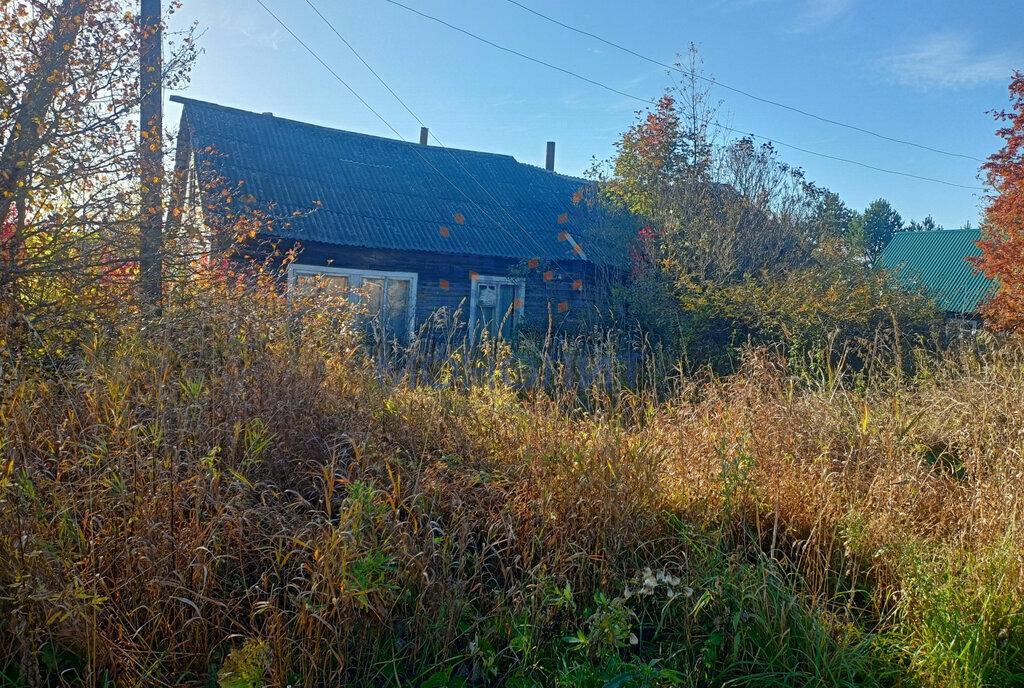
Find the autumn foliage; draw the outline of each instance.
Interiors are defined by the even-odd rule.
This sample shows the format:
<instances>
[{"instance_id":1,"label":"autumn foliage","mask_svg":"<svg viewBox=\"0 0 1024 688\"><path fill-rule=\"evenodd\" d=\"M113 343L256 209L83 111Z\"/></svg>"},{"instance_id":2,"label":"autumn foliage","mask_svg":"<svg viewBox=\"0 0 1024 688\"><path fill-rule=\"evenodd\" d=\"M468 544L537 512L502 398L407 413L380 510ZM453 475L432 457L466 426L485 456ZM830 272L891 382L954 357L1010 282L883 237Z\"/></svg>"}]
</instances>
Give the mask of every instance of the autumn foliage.
<instances>
[{"instance_id":1,"label":"autumn foliage","mask_svg":"<svg viewBox=\"0 0 1024 688\"><path fill-rule=\"evenodd\" d=\"M783 347L795 355L818 350L827 341L840 351L876 351L881 337L896 351L932 336L937 310L925 296L899 288L888 273L873 269L884 246L903 225L902 217L882 198L872 203L863 214L849 210L837 195L809 180L801 169L786 163L770 143L757 143L751 136L729 141L718 124L717 106L703 77L695 50L691 50L688 63L679 67L682 77L651 108L637 112L635 121L616 144L616 152L599 177L605 202L613 208L625 208L642 222L630 240L632 262L629 282L620 290L628 318L695 368L709 363L723 371L733 367L738 344L753 342ZM840 356L847 363L865 360L865 355Z\"/></svg>"},{"instance_id":2,"label":"autumn foliage","mask_svg":"<svg viewBox=\"0 0 1024 688\"><path fill-rule=\"evenodd\" d=\"M273 243L279 209L220 183L211 148L195 175L202 208L169 196L161 312L147 312L135 297L139 260L137 25L133 0L1 0L0 5L0 688L343 686L494 688L649 686L874 686L948 688L1019 685L1024 664L1024 382L1024 346L1018 343L945 352L905 351L920 361L910 385L900 365L908 324L925 322L915 296L898 293L849 241L852 213L838 200L750 139L713 144L713 111L695 72L622 137L606 194L641 218L632 227L632 320L659 325L688 346L679 353L648 337L639 345L615 328L561 343L561 356L530 340L458 345L456 315L397 353L366 345L361 307L319 287L284 294L278 267L295 256ZM1016 114L1005 153L993 158L992 244L984 263L1022 300L1021 263L994 259L1022 253L1022 115ZM736 357L732 375L686 367L723 350ZM189 65L190 47L164 66L167 79ZM1017 74L1014 94L1024 111L1024 78Z\"/></svg>"},{"instance_id":3,"label":"autumn foliage","mask_svg":"<svg viewBox=\"0 0 1024 688\"><path fill-rule=\"evenodd\" d=\"M1004 148L991 156L983 168L987 175L987 181L993 190L986 213L985 236L979 243L983 255L975 262L987 277L998 280L998 288L994 296L984 307L984 313L991 325L998 329L1024 332L1024 73L1016 72L1009 87L1012 108L994 113L997 120L1008 124L997 132L1005 141Z\"/></svg>"},{"instance_id":4,"label":"autumn foliage","mask_svg":"<svg viewBox=\"0 0 1024 688\"><path fill-rule=\"evenodd\" d=\"M116 306L133 298L139 248L138 221L140 198L138 184L139 150L139 25L136 0L39 0L0 3L0 321L26 323L38 331L63 329L72 339L85 326L113 313ZM196 51L191 34L171 34L161 74L167 87L183 86ZM162 142L150 136L146 146L158 152ZM177 2L164 3L168 14L176 10Z\"/></svg>"}]
</instances>

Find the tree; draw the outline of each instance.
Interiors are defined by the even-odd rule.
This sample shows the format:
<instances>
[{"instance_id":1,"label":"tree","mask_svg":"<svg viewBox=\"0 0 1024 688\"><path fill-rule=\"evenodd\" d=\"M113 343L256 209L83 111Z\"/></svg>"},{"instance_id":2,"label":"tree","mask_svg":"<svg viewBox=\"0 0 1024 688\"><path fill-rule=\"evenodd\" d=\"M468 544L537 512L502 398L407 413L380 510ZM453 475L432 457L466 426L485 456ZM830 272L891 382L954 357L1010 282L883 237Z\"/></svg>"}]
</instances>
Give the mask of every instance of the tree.
<instances>
[{"instance_id":1,"label":"tree","mask_svg":"<svg viewBox=\"0 0 1024 688\"><path fill-rule=\"evenodd\" d=\"M701 63L692 45L687 63L677 67L682 76L650 110L637 112L637 120L618 141L604 188L612 203L646 219L656 240L642 242L642 250L657 252L648 262L653 265L667 265L683 284L724 283L752 273L776 269L805 259L814 242L807 236L807 220L819 190L805 180L802 171L781 161L771 144L757 144L750 136L729 142L718 140L718 104L711 99L711 87L701 75Z\"/></svg>"},{"instance_id":2,"label":"tree","mask_svg":"<svg viewBox=\"0 0 1024 688\"><path fill-rule=\"evenodd\" d=\"M605 177L599 177L606 201L644 219L632 243L633 275L623 288L625 311L646 331L693 367L709 363L727 370L738 343L783 344L792 351L822 347L837 351L844 346L851 350L889 336L904 342L928 329L931 314L925 298L899 290L886 273L870 269L893 233L903 227L902 219L885 200L874 201L863 215L849 208L838 195L807 180L802 170L785 163L771 144L757 142L751 137L724 141L708 82L699 76L700 62L691 48L689 64L678 69L683 75L651 109L638 112L636 122L622 135Z\"/></svg>"},{"instance_id":3,"label":"tree","mask_svg":"<svg viewBox=\"0 0 1024 688\"><path fill-rule=\"evenodd\" d=\"M135 0L36 0L0 3L0 216L8 218L0 237L0 319L10 321L28 317L41 327L41 318L71 327L71 301L86 305L78 312L93 315L102 305L121 302L133 286L130 276L138 264L138 185L139 29ZM170 86L178 86L187 75L196 48L188 35L163 64L162 79Z\"/></svg>"},{"instance_id":4,"label":"tree","mask_svg":"<svg viewBox=\"0 0 1024 688\"><path fill-rule=\"evenodd\" d=\"M931 215L927 215L923 221L912 220L906 228L907 231L936 231L944 229L935 222Z\"/></svg>"},{"instance_id":5,"label":"tree","mask_svg":"<svg viewBox=\"0 0 1024 688\"><path fill-rule=\"evenodd\" d=\"M607 181L608 193L618 204L639 215L656 216L662 212L660 201L672 183L681 177L682 154L680 142L683 137L679 116L676 111L676 99L669 90L660 98L653 110L636 112L638 121L627 130L616 144L617 152L612 161L612 174Z\"/></svg>"},{"instance_id":6,"label":"tree","mask_svg":"<svg viewBox=\"0 0 1024 688\"><path fill-rule=\"evenodd\" d=\"M864 212L856 219L851 228L851 243L861 254L866 263L870 266L874 266L885 248L895 233L903 229L903 222L901 217L886 200L880 198L872 202Z\"/></svg>"},{"instance_id":7,"label":"tree","mask_svg":"<svg viewBox=\"0 0 1024 688\"><path fill-rule=\"evenodd\" d=\"M619 205L636 214L665 220L674 212L669 199L696 192L711 181L714 143L711 130L717 111L716 105L711 99L711 87L703 84L700 74L701 64L695 47L691 43L686 66L678 62L677 69L685 75L676 86L668 88L653 108L636 112L637 120L616 144L616 153L611 162L611 175L606 179L608 195Z\"/></svg>"},{"instance_id":8,"label":"tree","mask_svg":"<svg viewBox=\"0 0 1024 688\"><path fill-rule=\"evenodd\" d=\"M859 214L847 206L836 193L823 189L818 195L818 199L814 207L810 221L814 226L816 232L822 236L833 237L842 237L849 234L851 225Z\"/></svg>"},{"instance_id":9,"label":"tree","mask_svg":"<svg viewBox=\"0 0 1024 688\"><path fill-rule=\"evenodd\" d=\"M983 313L991 326L1003 330L1024 332L1024 73L1018 71L1013 74L1009 88L1011 109L993 112L996 121L1009 123L996 132L1005 142L1002 149L990 156L982 168L986 174L986 181L993 191L988 197L982 239L978 242L982 255L974 262L986 276L997 281L997 289L994 295L983 307Z\"/></svg>"}]
</instances>

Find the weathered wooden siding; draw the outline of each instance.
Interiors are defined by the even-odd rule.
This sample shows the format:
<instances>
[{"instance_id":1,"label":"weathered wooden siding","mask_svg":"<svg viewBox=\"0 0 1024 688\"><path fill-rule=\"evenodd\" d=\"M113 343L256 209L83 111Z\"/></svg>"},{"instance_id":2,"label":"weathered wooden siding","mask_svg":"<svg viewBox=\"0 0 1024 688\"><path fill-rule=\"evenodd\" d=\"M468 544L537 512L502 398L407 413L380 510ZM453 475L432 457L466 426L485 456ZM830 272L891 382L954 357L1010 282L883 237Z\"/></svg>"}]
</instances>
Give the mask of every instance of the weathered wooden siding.
<instances>
[{"instance_id":1,"label":"weathered wooden siding","mask_svg":"<svg viewBox=\"0 0 1024 688\"><path fill-rule=\"evenodd\" d=\"M416 323L419 328L437 309L446 308L452 313L462 305L464 324L468 318L472 272L484 275L525 277L523 327L542 332L547 330L549 314L555 331L575 331L592 322L597 314L595 306L607 291L607 284L600 283L592 265L586 263L558 264L540 262L536 268L529 268L527 261L489 257L367 249L315 244L302 246L297 262L309 265L417 273L418 277L416 301ZM575 280L582 280L582 289L574 289ZM545 272L551 272L551 280L544 281ZM559 304L566 304L565 310L559 313ZM447 283L447 289L442 287L442 279Z\"/></svg>"}]
</instances>

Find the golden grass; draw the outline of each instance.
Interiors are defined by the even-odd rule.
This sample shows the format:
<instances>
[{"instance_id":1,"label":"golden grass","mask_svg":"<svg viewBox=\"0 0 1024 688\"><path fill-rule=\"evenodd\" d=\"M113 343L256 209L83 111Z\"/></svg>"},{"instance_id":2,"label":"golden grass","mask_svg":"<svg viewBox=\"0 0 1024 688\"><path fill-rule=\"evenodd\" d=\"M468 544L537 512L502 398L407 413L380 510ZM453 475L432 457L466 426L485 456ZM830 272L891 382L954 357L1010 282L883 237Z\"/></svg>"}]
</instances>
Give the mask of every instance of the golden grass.
<instances>
[{"instance_id":1,"label":"golden grass","mask_svg":"<svg viewBox=\"0 0 1024 688\"><path fill-rule=\"evenodd\" d=\"M777 357L750 351L741 371L729 378L682 381L667 400L604 385L568 394L518 393L498 381L446 388L382 384L338 316L241 293L170 307L160 328L98 336L60 363L10 350L0 380L0 617L0 667L10 685L422 685L599 685L618 674L638 685L802 684L1005 685L1020 679L1024 648L1024 533L1020 521L1024 476L1024 350L1013 344L922 361L917 376L856 385L836 375L816 381L794 375ZM664 599L633 594L647 567L664 574Z\"/></svg>"}]
</instances>

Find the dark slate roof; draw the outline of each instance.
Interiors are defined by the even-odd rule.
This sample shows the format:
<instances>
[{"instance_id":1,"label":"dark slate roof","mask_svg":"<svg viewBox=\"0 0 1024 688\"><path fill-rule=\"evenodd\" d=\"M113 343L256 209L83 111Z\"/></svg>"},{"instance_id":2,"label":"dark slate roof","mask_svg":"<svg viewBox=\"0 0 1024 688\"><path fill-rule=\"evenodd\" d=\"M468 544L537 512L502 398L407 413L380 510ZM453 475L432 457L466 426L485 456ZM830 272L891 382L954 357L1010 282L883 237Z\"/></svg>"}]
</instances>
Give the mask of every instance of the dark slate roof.
<instances>
[{"instance_id":1,"label":"dark slate roof","mask_svg":"<svg viewBox=\"0 0 1024 688\"><path fill-rule=\"evenodd\" d=\"M981 254L976 242L981 238L981 230L977 229L898 232L883 251L882 265L896 272L898 281L907 285L920 285L933 297L941 308L949 312L969 314L978 313L979 305L990 294L994 283L978 272L965 258Z\"/></svg>"},{"instance_id":2,"label":"dark slate roof","mask_svg":"<svg viewBox=\"0 0 1024 688\"><path fill-rule=\"evenodd\" d=\"M335 245L568 262L582 260L611 264L620 262L599 238L608 221L602 210L585 202L574 203L574 193L593 190L590 182L520 163L511 156L430 146L323 127L174 96L184 107L182 130L190 133L199 169L214 169L232 185L242 181L245 194L252 194L258 201L275 203L279 214L317 210L273 231L275 236ZM575 254L570 240L558 241L562 230L582 246L583 254ZM449 237L442 236L440 226L449 227ZM456 213L464 217L464 224L455 223Z\"/></svg>"}]
</instances>

